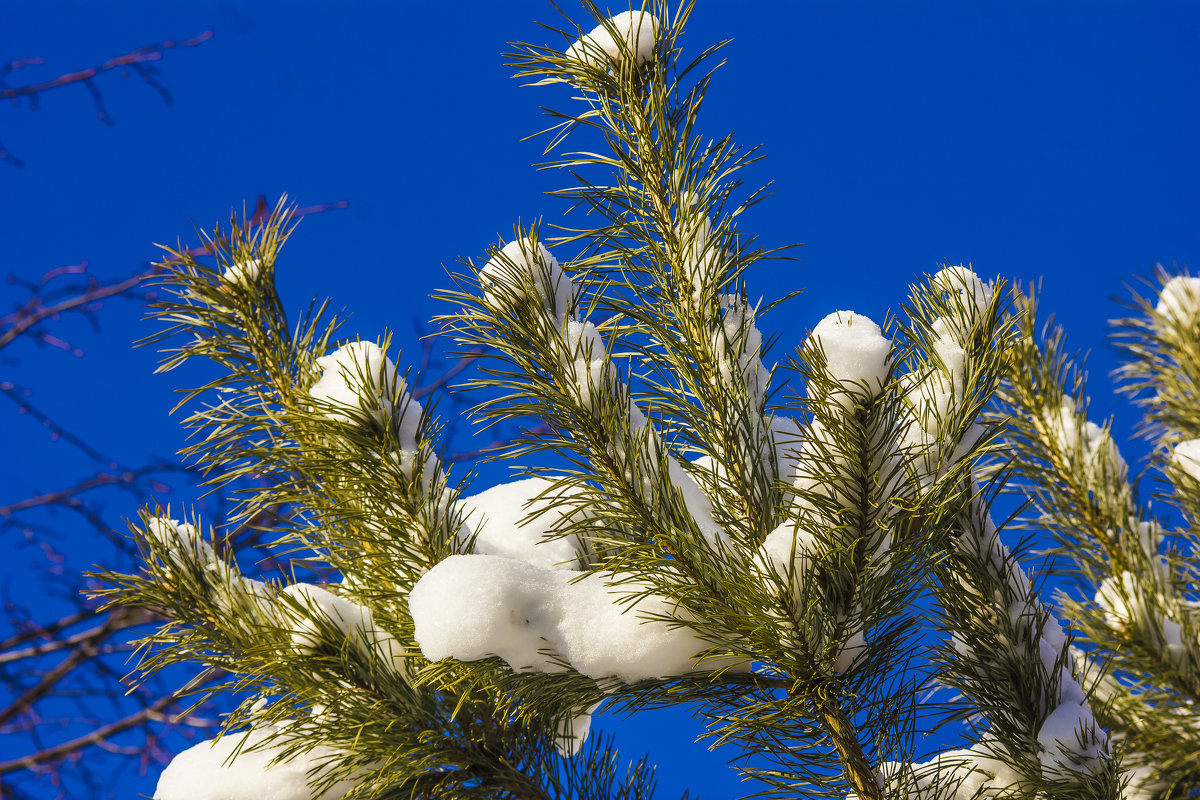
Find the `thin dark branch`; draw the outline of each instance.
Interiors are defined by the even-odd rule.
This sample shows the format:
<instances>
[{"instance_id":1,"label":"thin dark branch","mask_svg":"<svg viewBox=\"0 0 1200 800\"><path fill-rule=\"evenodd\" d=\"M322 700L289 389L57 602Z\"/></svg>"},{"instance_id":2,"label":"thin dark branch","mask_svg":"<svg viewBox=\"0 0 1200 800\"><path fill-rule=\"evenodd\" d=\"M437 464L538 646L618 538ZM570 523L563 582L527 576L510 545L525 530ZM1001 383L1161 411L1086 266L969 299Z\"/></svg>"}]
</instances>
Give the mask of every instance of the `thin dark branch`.
<instances>
[{"instance_id":1,"label":"thin dark branch","mask_svg":"<svg viewBox=\"0 0 1200 800\"><path fill-rule=\"evenodd\" d=\"M19 68L45 63L43 58L35 57L12 61L0 69L0 99L16 101L26 98L31 109L37 109L39 97L45 92L76 84L81 84L89 91L98 118L109 127L114 124L106 108L101 90L95 81L97 77L110 71L128 69L136 74L160 95L167 105L173 105L173 100L168 91L155 77L156 71L150 63L162 59L164 52L175 49L196 47L212 38L213 32L209 30L187 40L168 40L143 46L90 68L64 74L52 79L22 86L10 86L3 80L8 74ZM0 143L0 159L20 169L25 162L12 154Z\"/></svg>"},{"instance_id":2,"label":"thin dark branch","mask_svg":"<svg viewBox=\"0 0 1200 800\"><path fill-rule=\"evenodd\" d=\"M14 502L6 506L0 506L0 517L8 517L15 513L39 506L58 504L75 500L76 495L95 489L117 485L129 487L135 486L140 478L156 473L183 469L179 464L172 462L156 462L140 469L123 471L119 473L102 472L65 488L45 493Z\"/></svg>"},{"instance_id":3,"label":"thin dark branch","mask_svg":"<svg viewBox=\"0 0 1200 800\"><path fill-rule=\"evenodd\" d=\"M123 55L112 58L94 67L61 75L50 80L19 87L7 87L0 90L0 99L13 99L32 96L73 84L92 80L99 75L115 69L145 62L161 60L164 51L174 49L195 47L211 39L214 33L210 29L195 37L181 41L169 40L140 47ZM10 63L5 70L36 63L42 63L42 59L26 59Z\"/></svg>"},{"instance_id":4,"label":"thin dark branch","mask_svg":"<svg viewBox=\"0 0 1200 800\"><path fill-rule=\"evenodd\" d=\"M0 763L0 775L20 770L27 770L67 757L88 747L100 744L116 734L142 725L151 720L175 724L187 718L186 711L166 718L161 712L168 707L215 675L216 671L210 669L198 676L178 691L163 696L148 706L121 719L100 727L86 734L58 745L40 750L32 754Z\"/></svg>"}]
</instances>

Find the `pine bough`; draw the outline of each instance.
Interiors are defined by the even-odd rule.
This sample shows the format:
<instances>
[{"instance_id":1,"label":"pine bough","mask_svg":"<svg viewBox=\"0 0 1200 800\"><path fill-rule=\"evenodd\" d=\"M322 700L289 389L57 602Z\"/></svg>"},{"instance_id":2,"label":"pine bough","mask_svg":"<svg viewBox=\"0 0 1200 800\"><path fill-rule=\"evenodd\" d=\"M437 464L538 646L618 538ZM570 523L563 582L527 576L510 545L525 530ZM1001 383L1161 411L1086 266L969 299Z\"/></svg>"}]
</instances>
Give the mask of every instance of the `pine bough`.
<instances>
[{"instance_id":1,"label":"pine bough","mask_svg":"<svg viewBox=\"0 0 1200 800\"><path fill-rule=\"evenodd\" d=\"M496 454L522 466L517 480L468 495L439 454L439 422L412 397L383 340L337 342L338 321L318 306L291 324L272 282L291 224L283 203L266 226L214 232L214 264L176 253L159 310L167 369L207 360L216 377L186 394L192 458L241 503L233 525L264 508L278 508L277 553L298 559L286 579L252 580L227 556L219 532L148 508L135 532L147 558L140 575L106 574L108 602L161 609L173 621L143 641L146 673L178 663L220 670L241 701L220 738L181 753L163 773L156 798L647 798L655 783L647 760L623 765L607 739L588 735L590 713L686 704L766 796L886 798L1146 798L1196 796L1200 649L1197 645L1195 532L1171 529L1139 503L1109 431L1086 421L1083 388L1055 333L1036 336L1033 298L950 265L918 284L884 327L849 310L824 317L789 361L769 368L759 321L772 305L751 303L743 272L758 260L782 257L736 229L735 220L762 192L735 203L739 172L759 155L695 131L715 47L686 63L679 37L692 7L658 4L608 17L588 5L599 27L562 34L567 47L518 46L512 58L520 77L573 90L568 111L554 111L548 154L576 140L595 150L554 156L573 184L556 193L600 222L587 230L522 228L444 294L456 310L442 320L462 344L488 354L473 383L485 399L471 413L487 423L534 418L538 428ZM1199 291L1194 278L1173 278L1140 318L1124 324L1128 385L1148 408L1158 468L1186 520L1200 514ZM1058 538L1055 567L1070 583L1058 610L1077 624L1066 630L1000 537L988 509L1003 486L1032 497L1030 523ZM922 754L915 732L963 718L964 749ZM338 582L298 579L316 563Z\"/></svg>"}]
</instances>

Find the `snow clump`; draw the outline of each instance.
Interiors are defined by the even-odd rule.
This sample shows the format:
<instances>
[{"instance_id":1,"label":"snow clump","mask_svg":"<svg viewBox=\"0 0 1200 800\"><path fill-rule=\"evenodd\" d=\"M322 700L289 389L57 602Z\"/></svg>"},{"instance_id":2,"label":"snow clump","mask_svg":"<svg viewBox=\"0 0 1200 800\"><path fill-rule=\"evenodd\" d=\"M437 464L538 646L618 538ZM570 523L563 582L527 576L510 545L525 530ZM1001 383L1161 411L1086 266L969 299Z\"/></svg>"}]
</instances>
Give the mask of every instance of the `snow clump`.
<instances>
[{"instance_id":1,"label":"snow clump","mask_svg":"<svg viewBox=\"0 0 1200 800\"><path fill-rule=\"evenodd\" d=\"M1096 722L1084 691L1072 673L1072 658L1062 658L1067 638L1060 622L1043 611L1040 604L1035 599L1030 602L1019 601L1008 610L1014 624L1023 619L1034 627L1044 617L1044 623L1036 634L1040 659L1046 675L1054 680L1058 689L1057 704L1041 725L1037 736L1043 773L1048 778L1070 777L1071 773L1092 772L1099 770L1109 754L1107 734Z\"/></svg>"},{"instance_id":2,"label":"snow clump","mask_svg":"<svg viewBox=\"0 0 1200 800\"><path fill-rule=\"evenodd\" d=\"M858 394L865 389L869 397L879 392L888 374L891 354L891 340L884 336L879 326L866 316L849 311L835 311L820 321L807 339L806 348L823 352L826 359L826 374L845 389Z\"/></svg>"},{"instance_id":3,"label":"snow clump","mask_svg":"<svg viewBox=\"0 0 1200 800\"><path fill-rule=\"evenodd\" d=\"M987 516L982 534L963 533L956 542L956 546L983 560L1000 575L1007 573L1010 594L1019 598L1008 607L1008 617L1013 629L1026 628L1033 642L1048 685L1058 689L1052 708L1038 731L1039 755L1044 775L1050 778L1060 778L1074 773L1099 771L1110 755L1108 738L1104 729L1096 725L1085 693L1072 672L1072 659L1063 654L1068 640L1061 624L1044 609L1033 590L1028 578L1000 540L993 520ZM955 646L967 647L961 640Z\"/></svg>"},{"instance_id":4,"label":"snow clump","mask_svg":"<svg viewBox=\"0 0 1200 800\"><path fill-rule=\"evenodd\" d=\"M1127 471L1127 465L1109 432L1096 424L1079 418L1074 400L1068 396L1064 396L1061 407L1056 410L1050 407L1046 412L1046 420L1062 451L1068 455L1077 451L1082 455L1085 466L1094 474L1102 477L1123 479Z\"/></svg>"},{"instance_id":5,"label":"snow clump","mask_svg":"<svg viewBox=\"0 0 1200 800\"><path fill-rule=\"evenodd\" d=\"M994 294L994 284L984 281L966 266L951 266L943 269L929 279L932 289L960 302L948 304L950 313L932 319L929 327L930 339L926 348L927 369L923 374L913 373L906 375L906 400L912 415L904 437L906 443L921 452L919 479L926 486L965 456L978 441L983 432L983 427L975 423L955 438L950 430L959 420L951 419L951 412L961 405L967 394L968 357L967 346L973 324L990 304Z\"/></svg>"},{"instance_id":6,"label":"snow clump","mask_svg":"<svg viewBox=\"0 0 1200 800\"><path fill-rule=\"evenodd\" d=\"M229 733L219 738L202 742L176 755L160 776L153 800L313 800L318 794L310 785L310 779L318 779L323 763L337 754L332 748L320 746L272 764L283 752L284 744L267 741L277 733L272 727L240 733ZM322 800L339 800L355 786L355 782L342 780L336 782L320 796Z\"/></svg>"},{"instance_id":7,"label":"snow clump","mask_svg":"<svg viewBox=\"0 0 1200 800\"><path fill-rule=\"evenodd\" d=\"M632 54L638 64L642 64L653 58L659 25L657 18L647 11L639 9L619 13L580 38L565 51L566 56L599 67L606 67L613 63L619 63L624 55Z\"/></svg>"},{"instance_id":8,"label":"snow clump","mask_svg":"<svg viewBox=\"0 0 1200 800\"><path fill-rule=\"evenodd\" d=\"M211 544L204 541L199 530L194 525L156 516L146 521L147 537L160 545L167 551L164 565L177 570L188 560L202 567L211 576L209 587L214 601L223 613L233 616L250 610L260 622L266 619L265 609L258 602L271 599L272 591L266 583L243 576L235 563L218 558Z\"/></svg>"},{"instance_id":9,"label":"snow clump","mask_svg":"<svg viewBox=\"0 0 1200 800\"><path fill-rule=\"evenodd\" d=\"M594 704L577 716L565 718L559 725L554 745L559 754L566 758L572 757L581 751L589 735L592 721L592 715L603 701Z\"/></svg>"},{"instance_id":10,"label":"snow clump","mask_svg":"<svg viewBox=\"0 0 1200 800\"><path fill-rule=\"evenodd\" d=\"M595 394L604 388L607 355L605 345L597 328L592 322L567 319L564 332L562 365L571 376L583 403L589 403Z\"/></svg>"},{"instance_id":11,"label":"snow clump","mask_svg":"<svg viewBox=\"0 0 1200 800\"><path fill-rule=\"evenodd\" d=\"M1112 627L1121 630L1131 623L1140 626L1145 624L1146 612L1141 600L1136 577L1132 573L1122 572L1121 574L1107 577L1102 580L1093 601L1102 610L1105 619Z\"/></svg>"},{"instance_id":12,"label":"snow clump","mask_svg":"<svg viewBox=\"0 0 1200 800\"><path fill-rule=\"evenodd\" d=\"M956 398L960 400L964 397L966 386L966 349L959 341L944 318L937 318L931 327L936 336L931 343L929 355L937 367L916 386L909 396L915 408L918 423L925 432L931 435L938 435L948 419Z\"/></svg>"},{"instance_id":13,"label":"snow clump","mask_svg":"<svg viewBox=\"0 0 1200 800\"><path fill-rule=\"evenodd\" d=\"M561 320L570 310L574 294L573 284L554 257L542 244L531 237L524 237L508 243L479 270L478 276L486 299L495 307L507 305L509 298L537 299L550 316ZM531 287L534 295L528 294Z\"/></svg>"},{"instance_id":14,"label":"snow clump","mask_svg":"<svg viewBox=\"0 0 1200 800\"><path fill-rule=\"evenodd\" d=\"M292 599L299 608L287 608L289 616L294 617L295 628L291 635L292 646L301 653L315 653L322 644L322 626L317 622L318 616L335 628L366 655L373 654L390 665L401 675L408 675L402 645L389 633L376 625L372 610L333 593L321 587L305 583L296 583L283 588L282 594ZM341 643L334 643L335 649Z\"/></svg>"},{"instance_id":15,"label":"snow clump","mask_svg":"<svg viewBox=\"0 0 1200 800\"><path fill-rule=\"evenodd\" d=\"M679 285L680 293L691 298L697 306L701 301L703 289L716 281L724 258L719 241L714 235L714 227L711 217L706 214L696 214L685 218L692 223L686 226L677 221L674 231L679 238L683 253L682 265L674 269ZM681 199L680 218L688 211L696 212L700 201L694 193L686 192Z\"/></svg>"},{"instance_id":16,"label":"snow clump","mask_svg":"<svg viewBox=\"0 0 1200 800\"><path fill-rule=\"evenodd\" d=\"M493 307L501 306L516 290L524 298L523 287L530 283L537 289L548 328L553 331L551 342L557 350L561 366L572 375L579 398L586 404L593 400L596 392L606 390L615 373L608 371L608 357L601 334L593 324L579 318L573 282L550 253L534 239L525 237L508 244L480 270L478 277L486 300ZM713 518L711 503L694 480L671 454L667 459L670 480L683 495L684 503L706 540L711 544L725 534ZM632 398L629 404L629 428L632 442L640 446L644 443L643 463L656 467L663 450L662 442ZM654 491L651 468L636 477L631 468L626 477L632 481L639 477L647 494ZM617 456L623 460L630 455L622 441L613 443ZM501 555L527 556L499 551ZM494 544L486 544L495 553Z\"/></svg>"},{"instance_id":17,"label":"snow clump","mask_svg":"<svg viewBox=\"0 0 1200 800\"><path fill-rule=\"evenodd\" d=\"M708 646L686 627L673 626L658 618L671 616L673 608L669 599L653 593L649 584L628 575L593 573L547 568L499 556L483 555L454 555L442 561L421 578L410 593L409 608L414 622L416 639L425 657L433 662L449 657L468 662L498 655L516 672L562 672L568 664L579 672L596 680L614 676L627 683L682 674L697 669L713 669L717 664L696 665L696 656Z\"/></svg>"},{"instance_id":18,"label":"snow clump","mask_svg":"<svg viewBox=\"0 0 1200 800\"><path fill-rule=\"evenodd\" d=\"M215 560L215 554L211 545L203 540L200 532L191 524L169 519L164 517L154 517L146 520L146 532L148 537L166 550L168 559L177 567L182 563L181 551L187 552L193 559L203 565L212 564Z\"/></svg>"},{"instance_id":19,"label":"snow clump","mask_svg":"<svg viewBox=\"0 0 1200 800\"><path fill-rule=\"evenodd\" d=\"M802 450L804 435L800 425L791 417L776 412L770 421L769 428L774 447L771 454L775 460L775 471L780 480L789 482L795 479L803 455Z\"/></svg>"},{"instance_id":20,"label":"snow clump","mask_svg":"<svg viewBox=\"0 0 1200 800\"><path fill-rule=\"evenodd\" d=\"M1036 737L1041 749L1040 756L1044 777L1052 778L1068 777L1073 773L1084 773L1097 771L1107 754L1107 738L1102 729L1097 727L1093 713L1085 700L1061 702L1044 721Z\"/></svg>"},{"instance_id":21,"label":"snow clump","mask_svg":"<svg viewBox=\"0 0 1200 800\"><path fill-rule=\"evenodd\" d=\"M485 300L492 308L502 309L516 303L535 298L548 324L557 335L554 340L562 368L571 375L579 397L587 405L595 393L604 389L607 354L602 337L594 324L579 318L573 281L555 258L542 244L531 237L523 237L507 244L479 270L478 277Z\"/></svg>"},{"instance_id":22,"label":"snow clump","mask_svg":"<svg viewBox=\"0 0 1200 800\"><path fill-rule=\"evenodd\" d=\"M969 748L944 752L927 761L910 765L897 762L887 762L881 765L880 774L889 787L904 787L907 792L903 795L916 800L983 800L997 797L996 791L1007 789L1019 782L1023 777L1003 761L994 757L991 744L978 743Z\"/></svg>"},{"instance_id":23,"label":"snow clump","mask_svg":"<svg viewBox=\"0 0 1200 800\"><path fill-rule=\"evenodd\" d=\"M392 399L395 394L402 416L400 424L399 443L402 451L416 451L418 447L418 429L422 411L421 407L408 393L403 379L398 376L395 366L376 343L364 341L354 341L342 346L332 353L316 359L316 364L322 371L321 377L309 390L310 397L319 403L331 419L349 423L351 414L367 413L375 416L390 417L393 411Z\"/></svg>"},{"instance_id":24,"label":"snow clump","mask_svg":"<svg viewBox=\"0 0 1200 800\"><path fill-rule=\"evenodd\" d=\"M971 269L961 265L947 267L941 270L932 277L932 285L952 293L958 293L967 307L979 311L985 310L992 298L994 291L993 283L986 283Z\"/></svg>"},{"instance_id":25,"label":"snow clump","mask_svg":"<svg viewBox=\"0 0 1200 800\"><path fill-rule=\"evenodd\" d=\"M254 283L261 273L262 263L260 259L249 259L231 264L222 274L222 280L226 283L237 286L248 286Z\"/></svg>"},{"instance_id":26,"label":"snow clump","mask_svg":"<svg viewBox=\"0 0 1200 800\"><path fill-rule=\"evenodd\" d=\"M715 520L712 501L704 492L697 481L687 472L679 461L672 456L668 462L668 476L672 483L682 496L685 508L696 524L697 528L708 544L715 547L718 541L726 539L727 535L724 530Z\"/></svg>"},{"instance_id":27,"label":"snow clump","mask_svg":"<svg viewBox=\"0 0 1200 800\"><path fill-rule=\"evenodd\" d=\"M1173 450L1171 460L1174 466L1196 481L1200 481L1200 439L1193 439L1178 443Z\"/></svg>"},{"instance_id":28,"label":"snow clump","mask_svg":"<svg viewBox=\"0 0 1200 800\"><path fill-rule=\"evenodd\" d=\"M1157 630L1167 655L1178 664L1184 659L1184 645L1181 625L1177 618L1186 613L1161 594L1153 591L1148 597L1140 587L1138 577L1128 571L1102 579L1094 600L1109 624L1120 631L1132 628L1147 633L1152 630ZM1157 569L1162 563L1162 559L1153 559L1152 564Z\"/></svg>"},{"instance_id":29,"label":"snow clump","mask_svg":"<svg viewBox=\"0 0 1200 800\"><path fill-rule=\"evenodd\" d=\"M813 561L819 553L820 541L810 527L802 525L797 520L787 520L766 535L761 547L765 563L783 579L791 572L799 583L810 570Z\"/></svg>"},{"instance_id":30,"label":"snow clump","mask_svg":"<svg viewBox=\"0 0 1200 800\"><path fill-rule=\"evenodd\" d=\"M760 405L768 387L771 373L764 365L761 359L763 340L761 332L755 325L755 311L740 295L730 294L722 298L723 315L721 325L713 336L712 346L720 372L726 383L743 382L747 387L750 397L756 405Z\"/></svg>"},{"instance_id":31,"label":"snow clump","mask_svg":"<svg viewBox=\"0 0 1200 800\"><path fill-rule=\"evenodd\" d=\"M1157 313L1168 320L1176 322L1185 322L1194 321L1200 314L1200 277L1176 276L1167 281L1160 293L1155 309Z\"/></svg>"},{"instance_id":32,"label":"snow clump","mask_svg":"<svg viewBox=\"0 0 1200 800\"><path fill-rule=\"evenodd\" d=\"M578 507L568 490L555 488L556 482L550 478L534 477L528 479L502 484L460 501L464 517L476 533L474 553L506 557L547 568L571 569L579 565L579 539L573 534L552 538L553 534L571 522L572 514Z\"/></svg>"}]
</instances>

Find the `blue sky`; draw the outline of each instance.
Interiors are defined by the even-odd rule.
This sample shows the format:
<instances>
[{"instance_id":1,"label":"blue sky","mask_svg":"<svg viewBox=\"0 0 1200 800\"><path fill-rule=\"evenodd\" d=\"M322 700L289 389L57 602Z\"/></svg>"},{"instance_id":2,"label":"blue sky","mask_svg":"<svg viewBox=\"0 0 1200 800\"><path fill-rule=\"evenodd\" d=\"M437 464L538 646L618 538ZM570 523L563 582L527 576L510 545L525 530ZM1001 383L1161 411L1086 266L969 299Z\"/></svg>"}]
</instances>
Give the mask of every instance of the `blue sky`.
<instances>
[{"instance_id":1,"label":"blue sky","mask_svg":"<svg viewBox=\"0 0 1200 800\"><path fill-rule=\"evenodd\" d=\"M1118 413L1117 435L1127 434L1137 419L1112 398L1105 330L1123 283L1149 273L1153 263L1200 258L1197 59L1200 7L1190 2L700 2L684 44L696 52L717 39L730 38L701 126L716 136L735 130L742 145L762 144L770 157L747 173L751 183L773 182L774 196L745 215L740 226L771 246L803 241L798 262L763 265L750 273L750 293L768 298L804 286L805 294L764 321L786 353L826 312L850 308L879 320L903 299L907 282L944 262L971 263L982 275L1044 280L1043 307L1067 327L1073 346L1092 350L1092 393L1098 410ZM0 62L37 55L48 63L9 80L14 85L80 68L150 42L214 31L214 39L193 50L172 52L157 66L176 103L169 107L133 76L99 79L115 127L97 122L85 89L76 85L44 95L39 110L0 106L0 141L27 163L20 171L0 162L1 270L26 277L86 259L100 279L126 275L157 255L153 242L195 241L191 225L209 226L257 195L287 193L302 204L347 200L351 209L305 219L277 269L282 292L298 309L315 293L355 312L350 331L373 338L390 326L406 350L416 352L413 322L441 311L425 299L460 257L477 257L520 219L558 221L565 207L542 194L565 183L566 176L531 170L542 146L522 139L542 126L538 105L561 97L511 80L499 54L508 40L550 41L534 20L555 21L556 12L541 0L432 4L265 2L239 9L218 2L8 3L0 11ZM7 352L0 369L33 391L36 403L127 464L171 454L184 440L168 411L176 379L150 374L157 356L128 344L151 330L132 303L111 303L102 315L102 334L67 319L55 332L86 350L82 359L54 350ZM3 459L0 504L57 485L83 468L72 451L5 409L5 442L15 456ZM690 785L709 798L735 794L721 757L687 744L690 735L645 724L622 729L631 750L656 749L664 790ZM79 532L62 541L82 566L104 557L106 550ZM119 797L153 788L149 778L119 787Z\"/></svg>"}]
</instances>

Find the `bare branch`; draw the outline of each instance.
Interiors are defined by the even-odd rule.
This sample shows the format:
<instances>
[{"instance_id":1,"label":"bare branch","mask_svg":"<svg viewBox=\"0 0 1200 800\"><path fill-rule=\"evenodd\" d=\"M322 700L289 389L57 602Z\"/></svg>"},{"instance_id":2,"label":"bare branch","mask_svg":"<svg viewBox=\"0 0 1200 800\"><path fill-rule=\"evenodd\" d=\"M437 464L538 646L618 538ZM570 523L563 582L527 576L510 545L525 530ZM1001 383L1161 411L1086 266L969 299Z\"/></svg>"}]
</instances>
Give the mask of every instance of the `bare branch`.
<instances>
[{"instance_id":1,"label":"bare branch","mask_svg":"<svg viewBox=\"0 0 1200 800\"><path fill-rule=\"evenodd\" d=\"M28 770L66 758L89 747L101 745L117 734L144 725L149 721L177 724L184 722L195 725L201 722L184 711L171 715L163 715L163 711L214 677L217 671L209 669L178 690L163 696L139 711L97 728L89 733L28 755L0 763L0 775L20 770ZM208 728L216 723L205 720L203 725Z\"/></svg>"},{"instance_id":2,"label":"bare branch","mask_svg":"<svg viewBox=\"0 0 1200 800\"><path fill-rule=\"evenodd\" d=\"M159 94L167 105L173 105L173 100L167 88L156 79L157 71L151 63L162 59L164 53L169 50L196 47L212 38L213 32L209 30L187 40L168 40L140 47L90 68L64 74L52 79L22 86L9 86L4 79L13 71L25 67L44 63L43 58L35 57L12 61L0 69L0 99L17 101L28 100L31 109L37 109L39 96L52 90L81 83L90 93L98 119L110 128L114 123L106 108L102 94L94 79L109 71L128 69L139 77ZM0 158L19 168L25 163L10 153L0 143Z\"/></svg>"}]
</instances>

